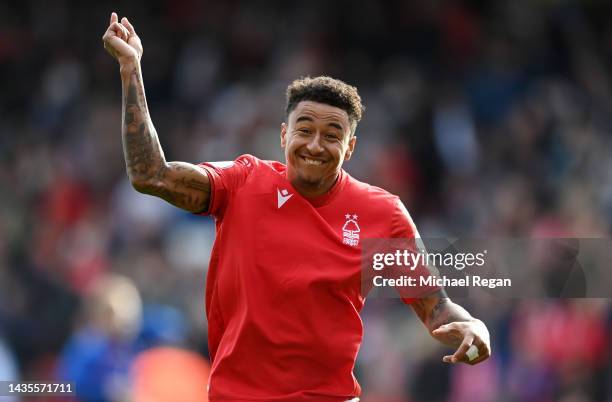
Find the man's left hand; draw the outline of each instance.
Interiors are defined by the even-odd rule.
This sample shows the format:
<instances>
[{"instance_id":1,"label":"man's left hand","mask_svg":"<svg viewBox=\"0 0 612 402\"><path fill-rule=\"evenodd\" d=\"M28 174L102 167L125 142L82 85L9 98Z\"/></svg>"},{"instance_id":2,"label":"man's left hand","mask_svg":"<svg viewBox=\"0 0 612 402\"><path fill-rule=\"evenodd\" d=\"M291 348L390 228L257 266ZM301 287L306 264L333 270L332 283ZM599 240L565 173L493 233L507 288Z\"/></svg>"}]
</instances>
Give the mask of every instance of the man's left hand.
<instances>
[{"instance_id":1,"label":"man's left hand","mask_svg":"<svg viewBox=\"0 0 612 402\"><path fill-rule=\"evenodd\" d=\"M462 362L472 365L477 364L487 359L491 353L489 332L483 322L475 319L468 321L453 322L440 326L431 333L434 338L445 344L454 346L459 345L454 354L442 357L444 362L452 364ZM467 352L473 344L477 349L478 352L476 356L474 352ZM470 356L474 357L470 360Z\"/></svg>"}]
</instances>

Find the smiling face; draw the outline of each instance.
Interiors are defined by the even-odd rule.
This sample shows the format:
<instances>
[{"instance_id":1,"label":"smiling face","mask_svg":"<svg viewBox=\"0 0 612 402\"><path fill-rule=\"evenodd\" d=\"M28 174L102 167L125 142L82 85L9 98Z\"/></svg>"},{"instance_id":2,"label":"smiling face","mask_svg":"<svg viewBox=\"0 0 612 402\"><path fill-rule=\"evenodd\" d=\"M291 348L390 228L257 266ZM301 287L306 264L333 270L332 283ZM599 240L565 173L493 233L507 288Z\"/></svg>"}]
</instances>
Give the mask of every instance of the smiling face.
<instances>
[{"instance_id":1,"label":"smiling face","mask_svg":"<svg viewBox=\"0 0 612 402\"><path fill-rule=\"evenodd\" d=\"M311 101L301 101L288 116L288 122L281 125L281 146L285 151L288 179L297 190L303 195L312 197L324 194L332 187L336 180L344 161L350 159L355 146L356 138L352 133L353 129L347 113L343 109L322 103Z\"/></svg>"}]
</instances>

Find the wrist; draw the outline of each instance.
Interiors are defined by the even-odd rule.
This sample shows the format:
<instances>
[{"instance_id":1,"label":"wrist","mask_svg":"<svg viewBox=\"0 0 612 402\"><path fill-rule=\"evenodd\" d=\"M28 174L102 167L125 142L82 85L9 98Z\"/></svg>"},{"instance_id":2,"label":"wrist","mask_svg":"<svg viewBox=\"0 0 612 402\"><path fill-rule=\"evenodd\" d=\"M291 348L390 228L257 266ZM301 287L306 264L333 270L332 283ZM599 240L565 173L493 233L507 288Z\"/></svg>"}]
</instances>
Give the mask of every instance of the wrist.
<instances>
[{"instance_id":1,"label":"wrist","mask_svg":"<svg viewBox=\"0 0 612 402\"><path fill-rule=\"evenodd\" d=\"M140 67L140 63L138 59L134 57L130 57L125 59L119 60L120 68L120 74L122 78L127 77L129 77L133 72L138 71Z\"/></svg>"}]
</instances>

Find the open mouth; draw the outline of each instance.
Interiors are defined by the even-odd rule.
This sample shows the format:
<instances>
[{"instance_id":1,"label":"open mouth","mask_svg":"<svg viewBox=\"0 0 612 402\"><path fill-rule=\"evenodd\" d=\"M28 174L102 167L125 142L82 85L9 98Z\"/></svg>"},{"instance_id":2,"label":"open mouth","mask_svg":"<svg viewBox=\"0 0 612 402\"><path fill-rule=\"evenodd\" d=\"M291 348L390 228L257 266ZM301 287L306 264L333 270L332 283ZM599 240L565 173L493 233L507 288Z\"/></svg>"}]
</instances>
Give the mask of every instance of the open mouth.
<instances>
[{"instance_id":1,"label":"open mouth","mask_svg":"<svg viewBox=\"0 0 612 402\"><path fill-rule=\"evenodd\" d=\"M321 160L311 158L302 156L299 157L308 165L317 166L323 165L321 164L325 163Z\"/></svg>"}]
</instances>

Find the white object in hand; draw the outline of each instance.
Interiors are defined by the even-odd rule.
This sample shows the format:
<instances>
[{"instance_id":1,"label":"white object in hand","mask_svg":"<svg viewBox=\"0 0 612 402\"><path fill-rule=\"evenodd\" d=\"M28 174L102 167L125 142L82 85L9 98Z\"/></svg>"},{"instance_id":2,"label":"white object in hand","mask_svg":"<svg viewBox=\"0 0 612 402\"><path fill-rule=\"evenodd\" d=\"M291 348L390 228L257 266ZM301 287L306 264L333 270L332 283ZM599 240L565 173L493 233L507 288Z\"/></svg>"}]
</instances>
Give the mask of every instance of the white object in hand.
<instances>
[{"instance_id":1,"label":"white object in hand","mask_svg":"<svg viewBox=\"0 0 612 402\"><path fill-rule=\"evenodd\" d=\"M479 354L478 348L475 345L471 345L467 351L466 354L467 358L468 356L469 361L472 361L478 358Z\"/></svg>"}]
</instances>

